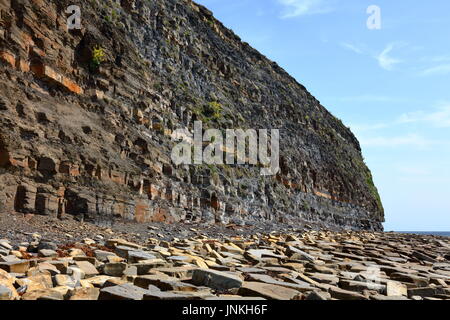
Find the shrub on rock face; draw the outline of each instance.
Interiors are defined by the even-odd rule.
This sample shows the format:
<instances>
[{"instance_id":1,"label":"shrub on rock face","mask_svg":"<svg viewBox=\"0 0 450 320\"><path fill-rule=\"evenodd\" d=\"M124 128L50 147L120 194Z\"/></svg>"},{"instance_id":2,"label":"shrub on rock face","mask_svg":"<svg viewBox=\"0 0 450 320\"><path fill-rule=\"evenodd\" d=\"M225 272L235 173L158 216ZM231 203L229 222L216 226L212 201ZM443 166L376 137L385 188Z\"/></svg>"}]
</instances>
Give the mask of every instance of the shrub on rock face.
<instances>
[{"instance_id":1,"label":"shrub on rock face","mask_svg":"<svg viewBox=\"0 0 450 320\"><path fill-rule=\"evenodd\" d=\"M222 108L221 104L215 101L211 102L209 102L207 106L204 108L205 114L206 116L211 118L215 120L219 118L220 118L222 112Z\"/></svg>"},{"instance_id":2,"label":"shrub on rock face","mask_svg":"<svg viewBox=\"0 0 450 320\"><path fill-rule=\"evenodd\" d=\"M97 46L93 48L92 53L92 57L90 67L92 71L96 71L105 60L105 54L103 48Z\"/></svg>"}]
</instances>

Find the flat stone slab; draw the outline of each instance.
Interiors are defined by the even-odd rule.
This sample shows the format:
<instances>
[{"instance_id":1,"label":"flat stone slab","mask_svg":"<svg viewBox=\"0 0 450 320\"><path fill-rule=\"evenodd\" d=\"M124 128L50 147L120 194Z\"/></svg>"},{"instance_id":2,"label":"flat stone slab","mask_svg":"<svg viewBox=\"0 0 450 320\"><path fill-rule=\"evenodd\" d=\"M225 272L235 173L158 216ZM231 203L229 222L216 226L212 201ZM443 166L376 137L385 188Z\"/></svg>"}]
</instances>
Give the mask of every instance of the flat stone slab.
<instances>
[{"instance_id":1,"label":"flat stone slab","mask_svg":"<svg viewBox=\"0 0 450 320\"><path fill-rule=\"evenodd\" d=\"M91 277L99 274L99 271L97 270L93 264L87 261L76 261L75 264L77 267L83 271L86 277Z\"/></svg>"},{"instance_id":2,"label":"flat stone slab","mask_svg":"<svg viewBox=\"0 0 450 320\"><path fill-rule=\"evenodd\" d=\"M167 275L179 278L183 278L188 277L193 275L194 270L198 269L198 267L194 267L189 266L185 267L168 267L156 268L151 271L155 271L167 274Z\"/></svg>"},{"instance_id":3,"label":"flat stone slab","mask_svg":"<svg viewBox=\"0 0 450 320\"><path fill-rule=\"evenodd\" d=\"M142 251L128 251L128 258L130 263L134 263L138 262L142 260L148 260L154 259L158 258L154 255L148 252Z\"/></svg>"},{"instance_id":4,"label":"flat stone slab","mask_svg":"<svg viewBox=\"0 0 450 320\"><path fill-rule=\"evenodd\" d=\"M408 290L406 285L402 283L395 281L388 281L386 285L386 295L389 296L395 296L393 297L402 296L407 296L408 294Z\"/></svg>"},{"instance_id":5,"label":"flat stone slab","mask_svg":"<svg viewBox=\"0 0 450 320\"><path fill-rule=\"evenodd\" d=\"M148 290L141 288L130 283L126 283L126 284L108 287L100 290L99 300L142 300L144 295L148 292Z\"/></svg>"},{"instance_id":6,"label":"flat stone slab","mask_svg":"<svg viewBox=\"0 0 450 320\"><path fill-rule=\"evenodd\" d=\"M332 298L346 300L367 300L367 297L359 293L342 289L337 287L331 287L329 290L330 295L331 293Z\"/></svg>"},{"instance_id":7,"label":"flat stone slab","mask_svg":"<svg viewBox=\"0 0 450 320\"><path fill-rule=\"evenodd\" d=\"M22 297L22 300L64 300L62 293L56 290L52 289L44 289L40 290L35 290L30 292L26 292Z\"/></svg>"},{"instance_id":8,"label":"flat stone slab","mask_svg":"<svg viewBox=\"0 0 450 320\"><path fill-rule=\"evenodd\" d=\"M252 281L262 282L264 283L282 286L282 287L291 288L300 291L304 292L305 291L310 291L314 288L309 285L308 284L304 285L286 282L278 280L267 275L254 274L250 274L249 276L249 280Z\"/></svg>"},{"instance_id":9,"label":"flat stone slab","mask_svg":"<svg viewBox=\"0 0 450 320\"><path fill-rule=\"evenodd\" d=\"M0 265L0 269L2 269L8 272L9 273L26 273L30 267L30 262L26 260L22 260L18 261L6 262L1 262Z\"/></svg>"},{"instance_id":10,"label":"flat stone slab","mask_svg":"<svg viewBox=\"0 0 450 320\"><path fill-rule=\"evenodd\" d=\"M238 294L244 296L257 296L262 297L267 299L278 300L291 300L298 296L300 293L299 291L281 286L270 284L258 282L244 282L241 288L239 289Z\"/></svg>"},{"instance_id":11,"label":"flat stone slab","mask_svg":"<svg viewBox=\"0 0 450 320\"><path fill-rule=\"evenodd\" d=\"M206 297L211 295L204 294L202 295L198 295L181 292L165 292L161 291L149 290L150 291L145 294L144 295L143 300L202 300Z\"/></svg>"},{"instance_id":12,"label":"flat stone slab","mask_svg":"<svg viewBox=\"0 0 450 320\"><path fill-rule=\"evenodd\" d=\"M362 292L365 290L371 290L376 291L380 293L382 293L386 291L386 286L376 282L377 281L365 281L367 282L348 280L340 280L339 285L341 288L346 290L353 291Z\"/></svg>"},{"instance_id":13,"label":"flat stone slab","mask_svg":"<svg viewBox=\"0 0 450 320\"><path fill-rule=\"evenodd\" d=\"M73 291L71 295L70 300L98 300L100 293L100 289L98 288L78 288Z\"/></svg>"},{"instance_id":14,"label":"flat stone slab","mask_svg":"<svg viewBox=\"0 0 450 320\"><path fill-rule=\"evenodd\" d=\"M196 285L201 285L209 287L214 289L221 290L225 290L234 288L238 288L242 286L243 280L236 275L230 274L225 272L210 270L198 269L194 271L192 277L192 283Z\"/></svg>"},{"instance_id":15,"label":"flat stone slab","mask_svg":"<svg viewBox=\"0 0 450 320\"><path fill-rule=\"evenodd\" d=\"M13 291L9 288L0 284L0 300L11 300L13 297Z\"/></svg>"}]
</instances>

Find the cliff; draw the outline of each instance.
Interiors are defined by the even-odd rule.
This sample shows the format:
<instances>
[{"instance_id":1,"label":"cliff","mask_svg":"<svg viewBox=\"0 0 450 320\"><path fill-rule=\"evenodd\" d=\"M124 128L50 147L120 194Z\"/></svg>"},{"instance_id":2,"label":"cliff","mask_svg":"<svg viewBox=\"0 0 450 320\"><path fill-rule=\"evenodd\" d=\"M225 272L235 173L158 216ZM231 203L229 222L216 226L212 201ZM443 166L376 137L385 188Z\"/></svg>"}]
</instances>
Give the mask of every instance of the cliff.
<instances>
[{"instance_id":1,"label":"cliff","mask_svg":"<svg viewBox=\"0 0 450 320\"><path fill-rule=\"evenodd\" d=\"M63 217L69 215L99 222L120 218L146 222L167 222L198 221L242 224L263 221L290 223L300 226L306 223L357 229L382 230L383 208L370 172L363 160L359 144L352 132L333 116L300 84L275 63L266 58L217 21L207 9L190 1L162 0L158 1L130 0L114 1L0 0L1 19L0 24L0 211L6 213L18 212ZM174 143L170 133L179 128L193 129L193 120L202 120L205 128L280 129L280 170L275 176L261 176L259 165L175 165L170 157ZM68 30L69 5L78 5L81 9L81 30Z\"/></svg>"}]
</instances>

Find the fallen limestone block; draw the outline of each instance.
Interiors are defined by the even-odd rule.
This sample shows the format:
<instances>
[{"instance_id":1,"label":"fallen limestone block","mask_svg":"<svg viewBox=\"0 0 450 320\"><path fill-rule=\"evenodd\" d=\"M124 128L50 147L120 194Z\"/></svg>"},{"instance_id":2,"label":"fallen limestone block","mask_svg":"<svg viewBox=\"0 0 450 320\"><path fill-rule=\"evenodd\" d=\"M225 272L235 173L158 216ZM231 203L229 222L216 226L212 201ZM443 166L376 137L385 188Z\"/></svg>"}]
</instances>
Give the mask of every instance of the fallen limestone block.
<instances>
[{"instance_id":1,"label":"fallen limestone block","mask_svg":"<svg viewBox=\"0 0 450 320\"><path fill-rule=\"evenodd\" d=\"M73 288L77 285L77 281L72 278L72 277L68 275L64 275L58 274L54 276L54 282L56 286L65 286Z\"/></svg>"},{"instance_id":2,"label":"fallen limestone block","mask_svg":"<svg viewBox=\"0 0 450 320\"><path fill-rule=\"evenodd\" d=\"M367 298L363 295L359 293L342 289L341 289L337 287L330 287L329 292L331 295L331 297L336 299L343 300L367 300Z\"/></svg>"},{"instance_id":3,"label":"fallen limestone block","mask_svg":"<svg viewBox=\"0 0 450 320\"><path fill-rule=\"evenodd\" d=\"M276 285L262 283L260 282L244 282L242 286L238 291L238 294L244 296L257 296L262 297L267 299L278 300L291 300L299 296L300 292L296 290Z\"/></svg>"},{"instance_id":4,"label":"fallen limestone block","mask_svg":"<svg viewBox=\"0 0 450 320\"><path fill-rule=\"evenodd\" d=\"M267 275L257 274L249 274L249 279L246 280L253 281L262 282L264 283L276 285L294 289L303 292L307 291L311 291L313 288L308 284L304 285L277 280Z\"/></svg>"},{"instance_id":5,"label":"fallen limestone block","mask_svg":"<svg viewBox=\"0 0 450 320\"><path fill-rule=\"evenodd\" d=\"M88 278L99 274L98 270L95 267L92 263L85 261L75 261L76 266L81 270L82 270L86 277L88 277Z\"/></svg>"},{"instance_id":6,"label":"fallen limestone block","mask_svg":"<svg viewBox=\"0 0 450 320\"><path fill-rule=\"evenodd\" d=\"M144 295L148 292L148 290L134 285L130 283L126 283L121 285L113 286L101 289L100 291L99 300L142 300Z\"/></svg>"},{"instance_id":7,"label":"fallen limestone block","mask_svg":"<svg viewBox=\"0 0 450 320\"><path fill-rule=\"evenodd\" d=\"M339 278L337 276L333 275L318 273L308 273L308 277L315 281L320 283L323 284L328 284L335 285L339 282Z\"/></svg>"},{"instance_id":8,"label":"fallen limestone block","mask_svg":"<svg viewBox=\"0 0 450 320\"><path fill-rule=\"evenodd\" d=\"M433 297L440 294L446 295L444 294L450 294L450 288L429 287L422 287L420 288L414 288L408 289L408 297L416 296L425 297Z\"/></svg>"},{"instance_id":9,"label":"fallen limestone block","mask_svg":"<svg viewBox=\"0 0 450 320\"><path fill-rule=\"evenodd\" d=\"M162 267L168 267L170 264L162 259L153 259L151 260L142 260L137 263L133 264L129 264L129 267L135 267L137 272L137 275L145 275L149 273L149 271L155 268Z\"/></svg>"},{"instance_id":10,"label":"fallen limestone block","mask_svg":"<svg viewBox=\"0 0 450 320\"><path fill-rule=\"evenodd\" d=\"M107 264L103 265L103 272L105 275L117 277L120 277L125 274L124 273L128 266L126 263L105 263Z\"/></svg>"},{"instance_id":11,"label":"fallen limestone block","mask_svg":"<svg viewBox=\"0 0 450 320\"><path fill-rule=\"evenodd\" d=\"M166 267L152 269L154 270L151 271L163 273L173 277L182 278L191 277L194 271L198 269L198 267L184 266L186 267L170 267L164 268Z\"/></svg>"},{"instance_id":12,"label":"fallen limestone block","mask_svg":"<svg viewBox=\"0 0 450 320\"><path fill-rule=\"evenodd\" d=\"M330 293L324 292L313 291L307 295L305 300L311 300L315 301L322 300L329 300L331 297Z\"/></svg>"},{"instance_id":13,"label":"fallen limestone block","mask_svg":"<svg viewBox=\"0 0 450 320\"><path fill-rule=\"evenodd\" d=\"M203 300L204 298L212 296L212 295L204 293L196 294L197 293L175 292L167 292L150 289L148 292L144 294L143 300Z\"/></svg>"},{"instance_id":14,"label":"fallen limestone block","mask_svg":"<svg viewBox=\"0 0 450 320\"><path fill-rule=\"evenodd\" d=\"M108 261L108 257L117 257L117 255L115 253L107 251L99 250L95 250L94 254L96 259L102 262L104 262Z\"/></svg>"},{"instance_id":15,"label":"fallen limestone block","mask_svg":"<svg viewBox=\"0 0 450 320\"><path fill-rule=\"evenodd\" d=\"M402 283L395 281L387 281L386 288L386 295L395 297L396 296L406 296L408 295L408 291L407 286Z\"/></svg>"},{"instance_id":16,"label":"fallen limestone block","mask_svg":"<svg viewBox=\"0 0 450 320\"><path fill-rule=\"evenodd\" d=\"M58 255L58 253L56 251L48 249L42 249L40 250L39 251L39 256L42 257L57 257Z\"/></svg>"},{"instance_id":17,"label":"fallen limestone block","mask_svg":"<svg viewBox=\"0 0 450 320\"><path fill-rule=\"evenodd\" d=\"M365 290L371 290L376 291L380 293L382 293L386 291L386 286L381 284L369 281L365 282L349 280L340 280L339 284L341 288L346 290L353 291L361 292L361 293Z\"/></svg>"},{"instance_id":18,"label":"fallen limestone block","mask_svg":"<svg viewBox=\"0 0 450 320\"><path fill-rule=\"evenodd\" d=\"M20 260L22 261L2 262L0 264L0 269L2 269L9 273L26 273L30 267L30 262L26 260Z\"/></svg>"},{"instance_id":19,"label":"fallen limestone block","mask_svg":"<svg viewBox=\"0 0 450 320\"><path fill-rule=\"evenodd\" d=\"M290 258L296 260L303 260L311 262L313 262L317 259L316 258L309 254L303 251L292 246L288 246L287 253L289 256L290 254Z\"/></svg>"},{"instance_id":20,"label":"fallen limestone block","mask_svg":"<svg viewBox=\"0 0 450 320\"><path fill-rule=\"evenodd\" d=\"M72 276L73 279L77 281L79 281L85 278L85 272L81 269L77 267L73 266L71 266L67 268L67 274Z\"/></svg>"},{"instance_id":21,"label":"fallen limestone block","mask_svg":"<svg viewBox=\"0 0 450 320\"><path fill-rule=\"evenodd\" d=\"M396 301L405 300L409 300L407 297L403 296L392 296L376 295L372 295L371 297L370 295L370 300L383 301Z\"/></svg>"},{"instance_id":22,"label":"fallen limestone block","mask_svg":"<svg viewBox=\"0 0 450 320\"><path fill-rule=\"evenodd\" d=\"M22 300L64 300L63 296L59 291L51 289L44 289L40 290L37 290L29 292L27 292L22 296Z\"/></svg>"},{"instance_id":23,"label":"fallen limestone block","mask_svg":"<svg viewBox=\"0 0 450 320\"><path fill-rule=\"evenodd\" d=\"M131 263L136 263L143 260L148 260L154 259L158 258L154 255L148 252L142 251L128 251L128 262Z\"/></svg>"},{"instance_id":24,"label":"fallen limestone block","mask_svg":"<svg viewBox=\"0 0 450 320\"><path fill-rule=\"evenodd\" d=\"M209 287L214 289L221 290L225 290L233 288L238 288L242 286L243 280L238 277L238 276L223 272L218 271L201 269L196 269L198 270L194 270L192 277L192 283L196 285L201 285Z\"/></svg>"},{"instance_id":25,"label":"fallen limestone block","mask_svg":"<svg viewBox=\"0 0 450 320\"><path fill-rule=\"evenodd\" d=\"M98 300L100 293L100 289L98 288L76 288L72 293L70 300Z\"/></svg>"},{"instance_id":26,"label":"fallen limestone block","mask_svg":"<svg viewBox=\"0 0 450 320\"><path fill-rule=\"evenodd\" d=\"M8 287L4 286L0 284L0 300L12 300L13 298L13 291Z\"/></svg>"},{"instance_id":27,"label":"fallen limestone block","mask_svg":"<svg viewBox=\"0 0 450 320\"><path fill-rule=\"evenodd\" d=\"M415 285L419 287L425 287L429 285L429 279L424 277L419 276L405 273L397 272L395 272L390 275L390 279L395 280L401 282L410 283Z\"/></svg>"},{"instance_id":28,"label":"fallen limestone block","mask_svg":"<svg viewBox=\"0 0 450 320\"><path fill-rule=\"evenodd\" d=\"M134 279L134 285L135 285L142 288L147 289L150 285L158 287L158 283L159 285L163 280L168 281L178 281L179 279L175 277L171 277L167 275L163 274L159 275L160 274L156 275L147 275L139 276Z\"/></svg>"},{"instance_id":29,"label":"fallen limestone block","mask_svg":"<svg viewBox=\"0 0 450 320\"><path fill-rule=\"evenodd\" d=\"M53 276L61 273L55 265L50 263L44 262L43 263L39 263L36 268L38 270L36 271L44 272L48 272ZM28 272L29 275L31 269Z\"/></svg>"}]
</instances>

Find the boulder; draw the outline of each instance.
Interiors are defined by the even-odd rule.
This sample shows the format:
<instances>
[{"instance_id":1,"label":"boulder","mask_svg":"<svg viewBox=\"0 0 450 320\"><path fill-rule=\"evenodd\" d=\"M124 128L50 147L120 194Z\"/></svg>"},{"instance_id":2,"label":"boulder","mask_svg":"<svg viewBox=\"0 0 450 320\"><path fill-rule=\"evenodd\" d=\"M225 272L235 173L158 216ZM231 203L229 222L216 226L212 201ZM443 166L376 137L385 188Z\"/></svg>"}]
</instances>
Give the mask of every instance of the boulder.
<instances>
[{"instance_id":1,"label":"boulder","mask_svg":"<svg viewBox=\"0 0 450 320\"><path fill-rule=\"evenodd\" d=\"M221 290L226 290L234 288L238 288L242 286L243 280L236 275L218 271L201 269L197 269L193 271L192 279L192 283L196 285L201 285L209 287L214 289Z\"/></svg>"},{"instance_id":2,"label":"boulder","mask_svg":"<svg viewBox=\"0 0 450 320\"><path fill-rule=\"evenodd\" d=\"M259 282L244 282L241 288L239 289L238 294L244 296L250 296L255 297L253 296L262 297L267 299L280 300L290 300L294 299L300 295L300 292L296 290L276 285L263 283Z\"/></svg>"}]
</instances>

